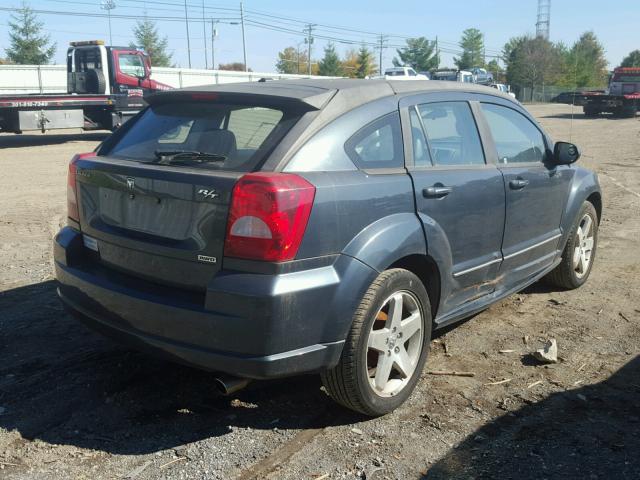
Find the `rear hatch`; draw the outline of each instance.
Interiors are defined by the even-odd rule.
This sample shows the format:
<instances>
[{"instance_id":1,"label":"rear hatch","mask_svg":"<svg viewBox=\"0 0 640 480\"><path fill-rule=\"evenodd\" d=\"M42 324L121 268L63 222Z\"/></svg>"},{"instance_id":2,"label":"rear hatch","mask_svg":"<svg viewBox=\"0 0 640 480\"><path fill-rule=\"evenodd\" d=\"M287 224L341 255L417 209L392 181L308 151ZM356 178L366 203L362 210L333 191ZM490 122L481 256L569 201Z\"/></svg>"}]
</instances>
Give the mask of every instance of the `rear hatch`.
<instances>
[{"instance_id":1,"label":"rear hatch","mask_svg":"<svg viewBox=\"0 0 640 480\"><path fill-rule=\"evenodd\" d=\"M231 193L236 182L244 173L255 170L308 108L249 102L182 102L153 105L105 142L96 157L79 159L76 164L76 181L81 227L86 247L97 252L95 260L105 267L157 283L193 290L203 291L216 272L220 269Z\"/></svg>"}]
</instances>

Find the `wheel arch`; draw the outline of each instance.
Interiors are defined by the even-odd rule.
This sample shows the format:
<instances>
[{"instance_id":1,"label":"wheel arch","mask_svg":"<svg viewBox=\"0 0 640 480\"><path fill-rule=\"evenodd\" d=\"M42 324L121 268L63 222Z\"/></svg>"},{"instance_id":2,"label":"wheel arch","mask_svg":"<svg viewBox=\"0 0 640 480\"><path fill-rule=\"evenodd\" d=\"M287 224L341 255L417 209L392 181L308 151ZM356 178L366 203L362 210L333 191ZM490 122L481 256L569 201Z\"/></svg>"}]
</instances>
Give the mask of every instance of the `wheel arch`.
<instances>
[{"instance_id":1,"label":"wheel arch","mask_svg":"<svg viewBox=\"0 0 640 480\"><path fill-rule=\"evenodd\" d=\"M422 282L427 292L431 306L431 310L432 320L435 319L440 304L441 286L441 282L440 271L436 262L433 258L427 255L417 254L409 255L397 260L393 264L389 265L387 269L397 268L401 268L409 271L416 275Z\"/></svg>"},{"instance_id":2,"label":"wheel arch","mask_svg":"<svg viewBox=\"0 0 640 480\"><path fill-rule=\"evenodd\" d=\"M586 201L590 202L594 207L598 216L598 224L600 224L602 216L602 207L603 209L602 201L602 197L599 191L595 191L589 195L586 199Z\"/></svg>"}]
</instances>

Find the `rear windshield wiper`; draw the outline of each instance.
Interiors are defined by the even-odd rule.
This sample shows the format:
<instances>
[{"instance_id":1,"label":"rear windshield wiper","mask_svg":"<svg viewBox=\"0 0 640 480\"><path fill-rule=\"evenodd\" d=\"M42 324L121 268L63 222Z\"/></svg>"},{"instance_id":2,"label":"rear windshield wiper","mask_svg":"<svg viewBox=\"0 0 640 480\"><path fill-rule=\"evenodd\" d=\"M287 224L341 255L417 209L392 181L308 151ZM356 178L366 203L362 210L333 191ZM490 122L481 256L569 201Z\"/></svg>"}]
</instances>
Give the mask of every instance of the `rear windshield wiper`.
<instances>
[{"instance_id":1,"label":"rear windshield wiper","mask_svg":"<svg viewBox=\"0 0 640 480\"><path fill-rule=\"evenodd\" d=\"M222 162L227 159L227 155L207 152L183 150L169 150L165 151L157 150L154 152L156 160L151 163L162 164L168 164L179 163L185 160L194 161L199 163L216 162Z\"/></svg>"}]
</instances>

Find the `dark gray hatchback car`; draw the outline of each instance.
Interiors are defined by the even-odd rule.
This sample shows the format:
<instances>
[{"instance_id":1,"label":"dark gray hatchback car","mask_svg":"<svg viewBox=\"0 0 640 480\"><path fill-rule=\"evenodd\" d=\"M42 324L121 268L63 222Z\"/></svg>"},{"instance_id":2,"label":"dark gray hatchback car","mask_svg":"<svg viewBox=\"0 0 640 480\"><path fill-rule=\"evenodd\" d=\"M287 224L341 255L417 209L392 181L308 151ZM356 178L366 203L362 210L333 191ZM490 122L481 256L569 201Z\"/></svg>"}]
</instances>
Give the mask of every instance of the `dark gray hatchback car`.
<instances>
[{"instance_id":1,"label":"dark gray hatchback car","mask_svg":"<svg viewBox=\"0 0 640 480\"><path fill-rule=\"evenodd\" d=\"M425 362L432 331L469 316L544 277L562 288L577 288L587 280L594 260L603 201L595 174L572 164L580 157L575 145L552 141L520 103L494 89L450 82L363 80L305 80L237 84L162 92L149 98L149 106L102 143L94 153L77 155L69 165L68 225L54 238L55 264L61 299L68 308L91 327L141 348L161 353L181 362L226 374L222 381L229 391L251 380L319 372L330 395L341 404L369 415L385 414L398 406L411 394Z\"/></svg>"}]
</instances>

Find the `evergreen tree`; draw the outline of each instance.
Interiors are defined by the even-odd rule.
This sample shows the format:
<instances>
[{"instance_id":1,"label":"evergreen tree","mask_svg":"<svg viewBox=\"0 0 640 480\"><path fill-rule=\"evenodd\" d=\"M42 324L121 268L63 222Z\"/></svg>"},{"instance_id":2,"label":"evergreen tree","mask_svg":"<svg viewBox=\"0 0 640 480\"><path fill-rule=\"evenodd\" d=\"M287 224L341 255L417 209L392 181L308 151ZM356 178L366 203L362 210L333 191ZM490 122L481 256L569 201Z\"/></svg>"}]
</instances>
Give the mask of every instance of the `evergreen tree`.
<instances>
[{"instance_id":1,"label":"evergreen tree","mask_svg":"<svg viewBox=\"0 0 640 480\"><path fill-rule=\"evenodd\" d=\"M623 67L640 67L640 50L635 50L631 52L623 59L623 60L620 66Z\"/></svg>"},{"instance_id":2,"label":"evergreen tree","mask_svg":"<svg viewBox=\"0 0 640 480\"><path fill-rule=\"evenodd\" d=\"M341 62L339 57L336 51L334 44L330 42L327 45L324 50L324 56L322 60L320 60L318 74L322 76L343 76L344 72L343 71Z\"/></svg>"},{"instance_id":3,"label":"evergreen tree","mask_svg":"<svg viewBox=\"0 0 640 480\"><path fill-rule=\"evenodd\" d=\"M43 23L39 21L37 17L28 4L23 3L21 8L16 13L11 15L11 21L9 21L9 30L10 47L6 50L7 60L16 64L37 64L35 65L48 64L55 53L56 43L52 44L48 35L42 33Z\"/></svg>"},{"instance_id":4,"label":"evergreen tree","mask_svg":"<svg viewBox=\"0 0 640 480\"><path fill-rule=\"evenodd\" d=\"M373 61L373 57L371 52L366 46L362 45L360 49L358 50L356 76L359 78L365 78L375 73L377 69Z\"/></svg>"},{"instance_id":5,"label":"evergreen tree","mask_svg":"<svg viewBox=\"0 0 640 480\"><path fill-rule=\"evenodd\" d=\"M171 54L167 52L168 44L168 40L166 36L161 38L157 30L155 22L146 18L137 22L133 32L136 39L136 44L131 43L130 47L142 47L144 51L148 54L152 65L159 67L168 67L172 66Z\"/></svg>"},{"instance_id":6,"label":"evergreen tree","mask_svg":"<svg viewBox=\"0 0 640 480\"><path fill-rule=\"evenodd\" d=\"M469 28L465 30L464 29L460 43L463 52L460 58L454 58L454 62L460 70L468 70L474 67L484 67L484 35L480 30L473 28Z\"/></svg>"},{"instance_id":7,"label":"evergreen tree","mask_svg":"<svg viewBox=\"0 0 640 480\"><path fill-rule=\"evenodd\" d=\"M404 66L409 66L418 71L429 71L438 68L439 63L439 59L435 49L435 41L430 41L423 36L418 38L410 38L406 40L407 46L397 50L398 58L393 58L393 63L395 67Z\"/></svg>"}]
</instances>

